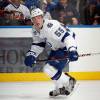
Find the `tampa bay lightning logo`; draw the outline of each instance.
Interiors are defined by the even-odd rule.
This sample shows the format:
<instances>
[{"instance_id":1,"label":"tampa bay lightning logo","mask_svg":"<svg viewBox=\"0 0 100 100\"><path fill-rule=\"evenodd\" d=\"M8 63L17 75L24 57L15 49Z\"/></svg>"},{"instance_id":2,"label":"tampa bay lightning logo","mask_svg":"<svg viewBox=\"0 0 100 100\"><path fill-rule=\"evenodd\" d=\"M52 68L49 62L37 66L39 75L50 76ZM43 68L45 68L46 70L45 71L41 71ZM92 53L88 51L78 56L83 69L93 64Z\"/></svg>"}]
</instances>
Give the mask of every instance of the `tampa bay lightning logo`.
<instances>
[{"instance_id":1,"label":"tampa bay lightning logo","mask_svg":"<svg viewBox=\"0 0 100 100\"><path fill-rule=\"evenodd\" d=\"M52 23L48 23L47 26L49 28L50 28L54 25Z\"/></svg>"}]
</instances>

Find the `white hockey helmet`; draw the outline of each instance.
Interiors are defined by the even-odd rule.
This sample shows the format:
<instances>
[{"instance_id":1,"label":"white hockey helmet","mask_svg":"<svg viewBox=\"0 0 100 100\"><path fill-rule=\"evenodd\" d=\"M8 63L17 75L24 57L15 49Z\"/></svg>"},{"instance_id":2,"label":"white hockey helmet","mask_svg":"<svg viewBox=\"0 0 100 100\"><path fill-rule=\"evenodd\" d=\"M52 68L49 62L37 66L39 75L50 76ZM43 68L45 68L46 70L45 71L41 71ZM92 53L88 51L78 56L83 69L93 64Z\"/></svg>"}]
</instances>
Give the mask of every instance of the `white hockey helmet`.
<instances>
[{"instance_id":1,"label":"white hockey helmet","mask_svg":"<svg viewBox=\"0 0 100 100\"><path fill-rule=\"evenodd\" d=\"M36 8L32 10L31 13L31 18L34 17L41 15L43 16L44 14L42 10L38 8Z\"/></svg>"}]
</instances>

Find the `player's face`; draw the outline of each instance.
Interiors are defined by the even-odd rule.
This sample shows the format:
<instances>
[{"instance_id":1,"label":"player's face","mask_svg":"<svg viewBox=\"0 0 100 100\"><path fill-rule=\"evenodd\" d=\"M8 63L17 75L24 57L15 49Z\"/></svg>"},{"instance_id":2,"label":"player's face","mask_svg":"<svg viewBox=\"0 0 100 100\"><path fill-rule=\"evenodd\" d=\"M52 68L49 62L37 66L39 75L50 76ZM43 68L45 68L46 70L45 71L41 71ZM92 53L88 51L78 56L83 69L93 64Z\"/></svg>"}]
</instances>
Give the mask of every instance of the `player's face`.
<instances>
[{"instance_id":1,"label":"player's face","mask_svg":"<svg viewBox=\"0 0 100 100\"><path fill-rule=\"evenodd\" d=\"M36 29L40 30L43 24L43 16L40 15L40 16L33 17L32 20L33 23L36 28Z\"/></svg>"}]
</instances>

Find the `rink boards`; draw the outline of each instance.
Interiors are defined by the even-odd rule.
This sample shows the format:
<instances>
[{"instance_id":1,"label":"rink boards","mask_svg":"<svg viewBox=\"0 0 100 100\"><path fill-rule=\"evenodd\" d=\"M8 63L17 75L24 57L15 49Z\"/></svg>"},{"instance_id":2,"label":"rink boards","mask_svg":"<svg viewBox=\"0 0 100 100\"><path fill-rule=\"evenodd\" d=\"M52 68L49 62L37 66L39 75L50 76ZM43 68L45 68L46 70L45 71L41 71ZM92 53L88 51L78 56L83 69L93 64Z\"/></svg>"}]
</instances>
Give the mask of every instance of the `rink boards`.
<instances>
[{"instance_id":1,"label":"rink boards","mask_svg":"<svg viewBox=\"0 0 100 100\"><path fill-rule=\"evenodd\" d=\"M27 81L50 81L50 78L45 74L41 72L42 73L0 73L0 82L12 82ZM76 78L78 80L100 80L100 72L69 72L69 74Z\"/></svg>"},{"instance_id":2,"label":"rink boards","mask_svg":"<svg viewBox=\"0 0 100 100\"><path fill-rule=\"evenodd\" d=\"M96 56L86 57L80 57L78 63L72 64L70 65L69 70L70 71L69 74L71 74L73 76L78 80L100 80L100 55ZM85 26L86 27L81 26L83 27L74 28L74 30L72 27L72 31L73 29L77 35L79 51L80 55L82 53L91 53L91 52L95 53L100 52L100 45L96 45L100 43L100 26L91 27ZM0 73L0 82L6 82L23 81L49 81L50 79L47 75L41 72L42 73ZM30 26L29 28L23 27L20 28L16 27L12 27L12 30L11 27L7 27L5 31L5 27L1 27L0 30L0 38L15 38L15 35L17 39L18 38L23 38L23 36L26 38L32 37L31 33ZM20 34L17 33L21 33L22 34ZM9 33L11 34L6 34ZM17 35L15 34L19 34L18 35ZM17 32L16 30L17 28Z\"/></svg>"}]
</instances>

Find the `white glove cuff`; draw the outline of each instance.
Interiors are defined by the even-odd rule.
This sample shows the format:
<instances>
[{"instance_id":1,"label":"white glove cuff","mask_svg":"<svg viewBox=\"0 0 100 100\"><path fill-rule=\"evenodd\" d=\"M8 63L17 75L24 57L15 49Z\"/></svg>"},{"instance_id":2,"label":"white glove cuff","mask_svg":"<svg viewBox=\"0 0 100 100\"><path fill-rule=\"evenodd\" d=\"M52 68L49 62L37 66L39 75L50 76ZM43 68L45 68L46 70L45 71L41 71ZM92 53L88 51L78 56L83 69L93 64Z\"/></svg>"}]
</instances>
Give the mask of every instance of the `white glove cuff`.
<instances>
[{"instance_id":1,"label":"white glove cuff","mask_svg":"<svg viewBox=\"0 0 100 100\"><path fill-rule=\"evenodd\" d=\"M36 53L32 51L28 51L30 52L27 52L26 56L28 56L32 55L32 56L36 57Z\"/></svg>"},{"instance_id":2,"label":"white glove cuff","mask_svg":"<svg viewBox=\"0 0 100 100\"><path fill-rule=\"evenodd\" d=\"M69 47L68 51L76 51L77 49L77 47L71 46L73 47Z\"/></svg>"}]
</instances>

